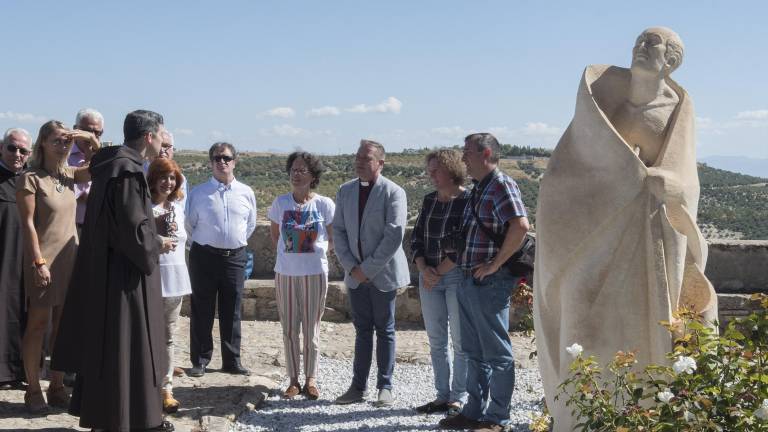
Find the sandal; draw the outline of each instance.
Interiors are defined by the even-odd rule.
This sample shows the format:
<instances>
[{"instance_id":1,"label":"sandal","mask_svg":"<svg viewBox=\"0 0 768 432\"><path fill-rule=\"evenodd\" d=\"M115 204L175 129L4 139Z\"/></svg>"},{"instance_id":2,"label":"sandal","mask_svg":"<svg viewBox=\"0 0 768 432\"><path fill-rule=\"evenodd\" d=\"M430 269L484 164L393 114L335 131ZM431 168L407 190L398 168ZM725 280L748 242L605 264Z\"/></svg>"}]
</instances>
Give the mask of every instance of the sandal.
<instances>
[{"instance_id":1,"label":"sandal","mask_svg":"<svg viewBox=\"0 0 768 432\"><path fill-rule=\"evenodd\" d=\"M283 392L283 396L281 396L285 399L292 399L296 396L301 392L299 385L295 384L290 384L288 388Z\"/></svg>"},{"instance_id":2,"label":"sandal","mask_svg":"<svg viewBox=\"0 0 768 432\"><path fill-rule=\"evenodd\" d=\"M33 392L27 391L24 396L24 403L26 408L29 413L36 414L42 413L48 410L48 406L42 394L42 390L38 390Z\"/></svg>"},{"instance_id":3,"label":"sandal","mask_svg":"<svg viewBox=\"0 0 768 432\"><path fill-rule=\"evenodd\" d=\"M319 390L317 386L315 385L309 385L305 384L303 391L307 399L312 400L317 400L319 397Z\"/></svg>"},{"instance_id":4,"label":"sandal","mask_svg":"<svg viewBox=\"0 0 768 432\"><path fill-rule=\"evenodd\" d=\"M49 387L46 393L48 404L50 406L63 409L68 409L70 402L70 396L67 392L64 386L56 388Z\"/></svg>"}]
</instances>

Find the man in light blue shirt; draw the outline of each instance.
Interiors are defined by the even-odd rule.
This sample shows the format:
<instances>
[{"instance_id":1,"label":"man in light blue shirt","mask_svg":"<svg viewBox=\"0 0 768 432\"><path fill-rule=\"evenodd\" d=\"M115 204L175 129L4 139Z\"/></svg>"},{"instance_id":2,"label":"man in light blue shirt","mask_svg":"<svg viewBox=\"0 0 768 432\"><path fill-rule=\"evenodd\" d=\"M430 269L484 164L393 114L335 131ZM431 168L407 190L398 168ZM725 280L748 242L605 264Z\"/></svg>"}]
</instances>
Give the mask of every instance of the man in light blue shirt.
<instances>
[{"instance_id":1,"label":"man in light blue shirt","mask_svg":"<svg viewBox=\"0 0 768 432\"><path fill-rule=\"evenodd\" d=\"M238 153L232 144L225 142L217 142L209 149L209 157L213 175L209 181L192 188L186 203L186 226L192 243L189 256L189 267L192 290L191 300L190 355L192 366L188 375L197 377L202 376L211 360L213 349L212 329L216 304L218 299L218 308L223 372L248 375L249 371L240 363L241 322L241 303L244 279L247 240L256 228L256 201L254 193L250 187L235 180L234 174Z\"/></svg>"}]
</instances>

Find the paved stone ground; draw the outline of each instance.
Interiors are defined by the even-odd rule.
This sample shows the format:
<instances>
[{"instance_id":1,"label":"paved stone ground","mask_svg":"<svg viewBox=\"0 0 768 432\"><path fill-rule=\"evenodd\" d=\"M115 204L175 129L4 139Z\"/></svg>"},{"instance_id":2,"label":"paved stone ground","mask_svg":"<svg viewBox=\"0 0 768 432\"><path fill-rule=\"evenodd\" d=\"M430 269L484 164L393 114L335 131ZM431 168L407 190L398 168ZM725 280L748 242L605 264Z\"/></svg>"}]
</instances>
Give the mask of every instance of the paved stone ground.
<instances>
[{"instance_id":1,"label":"paved stone ground","mask_svg":"<svg viewBox=\"0 0 768 432\"><path fill-rule=\"evenodd\" d=\"M176 426L176 431L228 431L232 421L248 409L257 409L268 394L282 390L277 387L284 377L282 336L279 323L270 321L243 321L242 363L253 372L249 377L229 375L209 370L203 378L177 377L174 381L174 395L183 404L179 412L167 418ZM78 419L60 410L53 410L45 415L31 416L25 412L23 401L24 389L0 390L0 430L31 430L51 432L57 431L86 430L78 427ZM323 322L321 332L321 351L324 356L336 359L351 359L354 341L354 330L351 323L331 323ZM425 331L416 325L397 327L397 362L429 364L429 348ZM175 364L184 368L189 367L188 353L189 319L181 316L176 333L177 346ZM531 339L519 334L513 334L513 340L517 362L521 368L536 368L536 363L527 358L533 347ZM215 323L214 332L216 348L211 366L217 369L221 361L218 355L218 329Z\"/></svg>"}]
</instances>

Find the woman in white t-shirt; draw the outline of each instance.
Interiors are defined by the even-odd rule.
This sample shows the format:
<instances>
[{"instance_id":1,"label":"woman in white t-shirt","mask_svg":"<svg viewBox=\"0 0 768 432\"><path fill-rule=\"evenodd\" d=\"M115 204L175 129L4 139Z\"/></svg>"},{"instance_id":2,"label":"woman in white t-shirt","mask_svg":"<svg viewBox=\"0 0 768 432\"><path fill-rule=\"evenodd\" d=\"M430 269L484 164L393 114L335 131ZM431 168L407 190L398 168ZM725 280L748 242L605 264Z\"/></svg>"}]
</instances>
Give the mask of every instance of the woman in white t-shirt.
<instances>
[{"instance_id":1,"label":"woman in white t-shirt","mask_svg":"<svg viewBox=\"0 0 768 432\"><path fill-rule=\"evenodd\" d=\"M185 230L182 186L184 179L177 164L169 159L157 158L149 165L147 179L153 204L153 211L158 232L162 236L172 237L177 240L176 247L168 253L160 255L159 262L166 329L166 346L169 364L161 390L163 409L166 413L172 413L178 410L180 403L174 399L172 391L173 367L173 353L174 347L173 334L180 311L184 295L191 294L191 286L185 258L185 244L188 236Z\"/></svg>"},{"instance_id":2,"label":"woman in white t-shirt","mask_svg":"<svg viewBox=\"0 0 768 432\"><path fill-rule=\"evenodd\" d=\"M317 399L319 395L316 379L319 337L319 324L324 311L327 289L328 262L327 254L332 248L332 227L335 205L331 199L312 192L319 183L324 168L318 156L304 152L293 152L287 159L286 170L289 175L292 192L276 197L269 210L268 216L271 221L271 238L277 253L275 268L276 299L283 332L287 371L290 378L290 384L283 394L283 398L291 398L303 392L308 399ZM300 349L303 345L305 383L302 390L299 379ZM299 344L300 329L304 336L304 345Z\"/></svg>"}]
</instances>

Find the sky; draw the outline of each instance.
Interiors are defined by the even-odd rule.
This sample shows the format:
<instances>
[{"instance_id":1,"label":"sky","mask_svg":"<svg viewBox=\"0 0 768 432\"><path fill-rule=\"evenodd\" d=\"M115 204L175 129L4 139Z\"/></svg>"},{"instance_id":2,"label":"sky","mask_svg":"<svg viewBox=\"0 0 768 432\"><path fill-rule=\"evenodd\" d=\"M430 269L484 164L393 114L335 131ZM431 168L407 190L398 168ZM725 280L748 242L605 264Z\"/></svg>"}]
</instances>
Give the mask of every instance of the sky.
<instances>
[{"instance_id":1,"label":"sky","mask_svg":"<svg viewBox=\"0 0 768 432\"><path fill-rule=\"evenodd\" d=\"M674 2L389 0L385 1L156 1L104 2L3 0L0 4L3 63L0 67L0 129L23 126L34 135L46 119L57 119L71 125L79 108L92 107L105 114L105 140L122 143L122 122L127 111L142 108L161 112L180 149L206 149L215 141L228 140L242 150L289 152L296 148L327 154L354 152L361 137L381 141L389 151L462 144L462 137L471 132L490 131L507 144L554 147L573 115L576 91L585 65L594 64L628 66L635 38L648 26L668 26L680 34L686 46L683 64L672 76L690 93L696 107L699 157L718 155L768 158L768 26L768 2L678 1Z\"/></svg>"}]
</instances>

